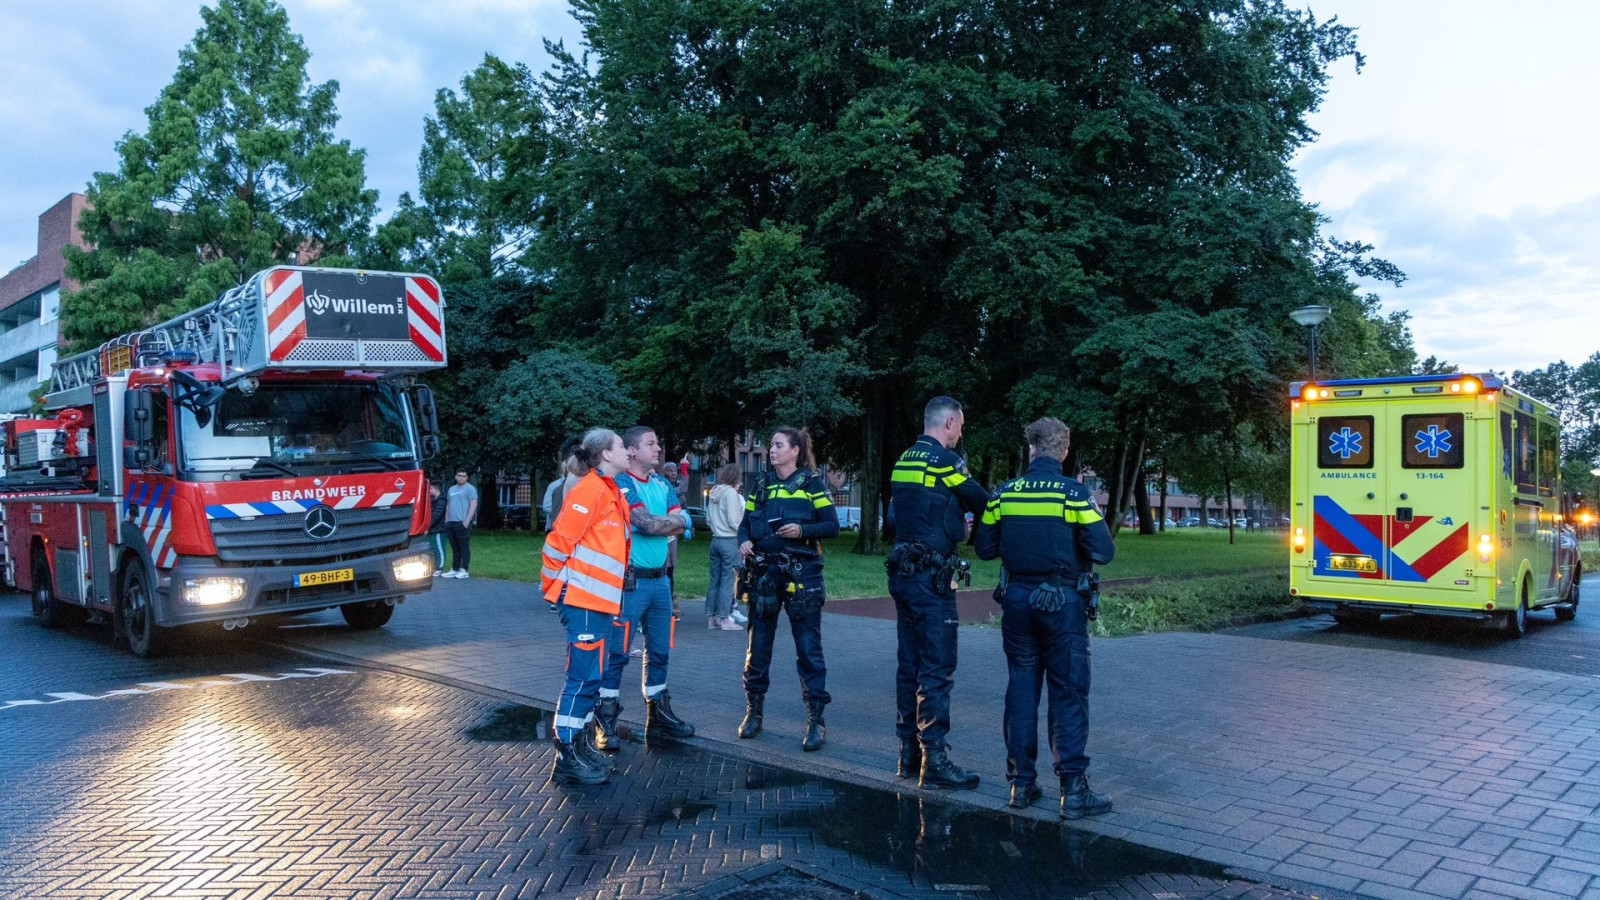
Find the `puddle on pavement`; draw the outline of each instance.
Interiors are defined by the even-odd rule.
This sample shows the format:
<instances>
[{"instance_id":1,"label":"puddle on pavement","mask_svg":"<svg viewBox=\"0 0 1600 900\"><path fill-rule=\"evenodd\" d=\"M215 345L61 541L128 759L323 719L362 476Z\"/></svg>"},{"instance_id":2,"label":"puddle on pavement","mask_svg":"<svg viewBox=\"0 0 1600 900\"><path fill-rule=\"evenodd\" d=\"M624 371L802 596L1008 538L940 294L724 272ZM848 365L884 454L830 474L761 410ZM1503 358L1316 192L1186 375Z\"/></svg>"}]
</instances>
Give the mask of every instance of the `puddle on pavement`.
<instances>
[{"instance_id":1,"label":"puddle on pavement","mask_svg":"<svg viewBox=\"0 0 1600 900\"><path fill-rule=\"evenodd\" d=\"M597 800L589 826L597 829L588 852L661 828L718 829L749 815L751 833L803 837L904 876L918 888L1004 898L1061 897L1064 890L1094 890L1153 873L1227 882L1223 867L1071 828L1057 822L968 807L909 792L848 784L731 757L703 748L673 743L654 749L629 749L619 759L623 767L609 785L582 789ZM549 715L537 708L508 703L492 710L481 723L466 732L473 740L491 742L549 741ZM795 885L773 885L771 894L758 890L748 897L809 895ZM766 792L780 796L751 802L749 794ZM825 894L834 886L811 885Z\"/></svg>"},{"instance_id":2,"label":"puddle on pavement","mask_svg":"<svg viewBox=\"0 0 1600 900\"><path fill-rule=\"evenodd\" d=\"M778 816L779 825L809 829L816 840L878 864L949 889L966 888L994 897L1054 897L1065 887L1092 888L1155 872L1225 881L1228 877L1220 866L1063 826L1059 823L954 805L916 795L831 782L832 802L782 812Z\"/></svg>"},{"instance_id":3,"label":"puddle on pavement","mask_svg":"<svg viewBox=\"0 0 1600 900\"><path fill-rule=\"evenodd\" d=\"M476 741L489 742L509 742L547 740L549 736L545 713L539 709L518 704L507 704L496 708L485 721L467 731L467 736Z\"/></svg>"}]
</instances>

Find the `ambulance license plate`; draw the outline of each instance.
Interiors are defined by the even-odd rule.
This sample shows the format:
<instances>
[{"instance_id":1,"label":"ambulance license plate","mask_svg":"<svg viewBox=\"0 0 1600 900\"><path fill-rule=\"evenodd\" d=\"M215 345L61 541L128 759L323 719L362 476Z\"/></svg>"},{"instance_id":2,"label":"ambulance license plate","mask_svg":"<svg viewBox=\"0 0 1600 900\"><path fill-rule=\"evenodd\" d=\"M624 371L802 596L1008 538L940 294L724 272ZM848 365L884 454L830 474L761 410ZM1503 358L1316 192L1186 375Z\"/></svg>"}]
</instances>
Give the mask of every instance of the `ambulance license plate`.
<instances>
[{"instance_id":1,"label":"ambulance license plate","mask_svg":"<svg viewBox=\"0 0 1600 900\"><path fill-rule=\"evenodd\" d=\"M1374 559L1364 556L1345 556L1333 555L1329 557L1328 569L1338 571L1351 571L1363 573L1377 573L1377 566Z\"/></svg>"},{"instance_id":2,"label":"ambulance license plate","mask_svg":"<svg viewBox=\"0 0 1600 900\"><path fill-rule=\"evenodd\" d=\"M353 568L342 569L296 574L294 582L295 587L311 587L353 581Z\"/></svg>"}]
</instances>

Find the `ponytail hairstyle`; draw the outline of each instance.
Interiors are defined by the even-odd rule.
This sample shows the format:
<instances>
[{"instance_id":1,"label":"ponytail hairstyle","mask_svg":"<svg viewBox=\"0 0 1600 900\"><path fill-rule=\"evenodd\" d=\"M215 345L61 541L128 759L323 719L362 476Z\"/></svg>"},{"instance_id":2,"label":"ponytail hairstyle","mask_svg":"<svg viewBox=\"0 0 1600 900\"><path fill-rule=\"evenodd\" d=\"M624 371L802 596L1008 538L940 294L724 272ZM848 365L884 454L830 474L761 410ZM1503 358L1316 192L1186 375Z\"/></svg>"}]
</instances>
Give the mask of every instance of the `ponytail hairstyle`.
<instances>
[{"instance_id":1,"label":"ponytail hairstyle","mask_svg":"<svg viewBox=\"0 0 1600 900\"><path fill-rule=\"evenodd\" d=\"M798 447L797 468L803 470L815 470L817 466L810 436L807 431L790 426L780 426L772 430L774 435L783 434L792 446Z\"/></svg>"}]
</instances>

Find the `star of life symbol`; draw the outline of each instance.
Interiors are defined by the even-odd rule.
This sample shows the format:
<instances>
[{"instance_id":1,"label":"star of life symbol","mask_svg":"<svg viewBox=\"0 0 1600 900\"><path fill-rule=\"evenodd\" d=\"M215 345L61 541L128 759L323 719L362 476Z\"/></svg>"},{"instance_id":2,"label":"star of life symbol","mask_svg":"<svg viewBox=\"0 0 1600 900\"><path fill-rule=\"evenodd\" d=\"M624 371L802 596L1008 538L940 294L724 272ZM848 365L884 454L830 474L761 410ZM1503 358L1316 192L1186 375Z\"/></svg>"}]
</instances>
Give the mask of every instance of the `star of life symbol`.
<instances>
[{"instance_id":1,"label":"star of life symbol","mask_svg":"<svg viewBox=\"0 0 1600 900\"><path fill-rule=\"evenodd\" d=\"M1352 456L1359 455L1362 451L1363 434L1348 427L1344 427L1339 431L1330 434L1330 453L1339 455L1343 460L1349 460Z\"/></svg>"},{"instance_id":2,"label":"star of life symbol","mask_svg":"<svg viewBox=\"0 0 1600 900\"><path fill-rule=\"evenodd\" d=\"M1441 453L1448 454L1452 448L1451 438L1453 433L1448 429L1441 431L1437 425L1429 425L1426 431L1418 430L1415 435L1416 443L1415 450L1419 453L1426 453L1430 458L1437 459Z\"/></svg>"}]
</instances>

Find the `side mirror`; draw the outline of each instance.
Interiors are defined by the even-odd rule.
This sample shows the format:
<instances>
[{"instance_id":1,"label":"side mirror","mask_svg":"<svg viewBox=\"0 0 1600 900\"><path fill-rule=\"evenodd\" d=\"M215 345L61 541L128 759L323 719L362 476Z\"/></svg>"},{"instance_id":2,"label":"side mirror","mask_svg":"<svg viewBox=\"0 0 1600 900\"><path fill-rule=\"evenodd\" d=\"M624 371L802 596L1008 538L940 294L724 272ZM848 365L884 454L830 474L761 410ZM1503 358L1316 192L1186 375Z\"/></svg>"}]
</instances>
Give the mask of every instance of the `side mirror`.
<instances>
[{"instance_id":1,"label":"side mirror","mask_svg":"<svg viewBox=\"0 0 1600 900\"><path fill-rule=\"evenodd\" d=\"M438 437L432 434L422 435L421 442L421 447L422 459L425 461L433 458L437 456L440 450L440 446Z\"/></svg>"},{"instance_id":2,"label":"side mirror","mask_svg":"<svg viewBox=\"0 0 1600 900\"><path fill-rule=\"evenodd\" d=\"M415 405L417 410L419 431L425 436L437 434L438 430L437 410L434 395L430 388L424 385L418 385L413 392Z\"/></svg>"},{"instance_id":3,"label":"side mirror","mask_svg":"<svg viewBox=\"0 0 1600 900\"><path fill-rule=\"evenodd\" d=\"M147 444L153 439L152 423L153 417L153 393L147 390L137 389L128 391L124 395L124 439L129 442L142 445Z\"/></svg>"}]
</instances>

